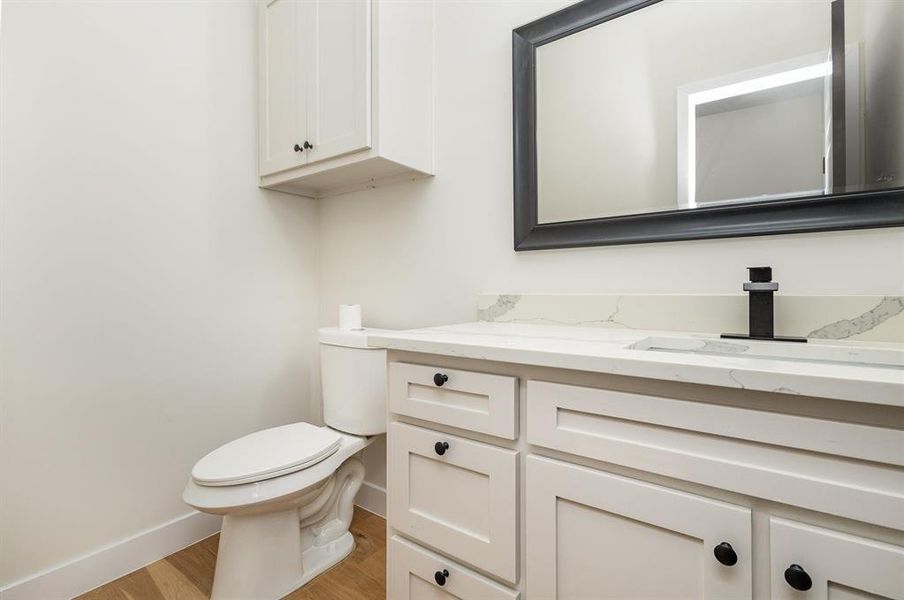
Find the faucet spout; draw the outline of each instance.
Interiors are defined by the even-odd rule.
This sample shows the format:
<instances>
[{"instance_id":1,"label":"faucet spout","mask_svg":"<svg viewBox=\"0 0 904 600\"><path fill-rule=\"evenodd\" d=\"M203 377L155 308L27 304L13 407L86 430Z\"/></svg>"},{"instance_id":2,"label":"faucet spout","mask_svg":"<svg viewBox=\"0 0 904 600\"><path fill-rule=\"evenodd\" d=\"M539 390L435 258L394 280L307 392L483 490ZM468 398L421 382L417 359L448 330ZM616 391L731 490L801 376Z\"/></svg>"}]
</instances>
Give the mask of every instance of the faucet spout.
<instances>
[{"instance_id":1,"label":"faucet spout","mask_svg":"<svg viewBox=\"0 0 904 600\"><path fill-rule=\"evenodd\" d=\"M749 292L749 312L748 316L749 330L749 337L758 338L770 339L774 338L774 294L779 288L778 283L772 281L772 267L748 267L750 277L750 281L743 284L743 290Z\"/></svg>"}]
</instances>

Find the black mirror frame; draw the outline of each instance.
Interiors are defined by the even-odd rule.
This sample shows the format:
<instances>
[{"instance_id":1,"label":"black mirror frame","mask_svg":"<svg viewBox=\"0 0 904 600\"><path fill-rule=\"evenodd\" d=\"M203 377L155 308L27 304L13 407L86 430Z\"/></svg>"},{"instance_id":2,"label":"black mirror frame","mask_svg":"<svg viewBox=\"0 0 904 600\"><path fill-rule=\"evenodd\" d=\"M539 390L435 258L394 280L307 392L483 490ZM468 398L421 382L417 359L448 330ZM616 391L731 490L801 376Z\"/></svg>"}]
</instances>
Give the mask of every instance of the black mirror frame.
<instances>
[{"instance_id":1,"label":"black mirror frame","mask_svg":"<svg viewBox=\"0 0 904 600\"><path fill-rule=\"evenodd\" d=\"M514 248L518 251L764 235L888 227L904 225L904 188L821 195L763 202L539 224L538 209L536 136L536 87L535 60L537 47L604 22L657 3L662 0L584 0L513 30Z\"/></svg>"}]
</instances>

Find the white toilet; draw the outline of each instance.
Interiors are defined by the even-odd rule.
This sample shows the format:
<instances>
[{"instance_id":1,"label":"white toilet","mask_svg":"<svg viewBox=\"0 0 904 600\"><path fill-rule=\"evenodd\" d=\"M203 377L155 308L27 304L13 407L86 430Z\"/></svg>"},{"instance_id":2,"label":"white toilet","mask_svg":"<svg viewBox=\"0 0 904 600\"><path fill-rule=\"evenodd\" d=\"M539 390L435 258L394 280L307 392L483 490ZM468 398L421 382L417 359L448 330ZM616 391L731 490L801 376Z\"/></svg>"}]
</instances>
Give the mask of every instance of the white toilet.
<instances>
[{"instance_id":1,"label":"white toilet","mask_svg":"<svg viewBox=\"0 0 904 600\"><path fill-rule=\"evenodd\" d=\"M329 328L320 330L320 341L324 420L328 426L321 427L302 422L259 431L233 441L209 453L196 463L183 495L185 502L201 512L224 515L212 594L213 600L279 599L346 557L354 548L354 538L348 530L353 510L353 501L365 475L362 462L355 456L373 440L370 436L386 432L385 393L385 350L367 347L367 330L347 331Z\"/></svg>"}]
</instances>

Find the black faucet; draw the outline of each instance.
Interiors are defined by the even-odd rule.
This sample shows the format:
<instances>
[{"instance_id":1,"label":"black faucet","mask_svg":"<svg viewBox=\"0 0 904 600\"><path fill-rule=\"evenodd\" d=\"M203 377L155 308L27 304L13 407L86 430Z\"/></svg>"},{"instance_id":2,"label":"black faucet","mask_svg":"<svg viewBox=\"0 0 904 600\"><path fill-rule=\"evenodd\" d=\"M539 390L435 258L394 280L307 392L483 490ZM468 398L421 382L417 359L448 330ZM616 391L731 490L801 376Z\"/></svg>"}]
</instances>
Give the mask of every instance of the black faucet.
<instances>
[{"instance_id":1,"label":"black faucet","mask_svg":"<svg viewBox=\"0 0 904 600\"><path fill-rule=\"evenodd\" d=\"M749 334L722 334L721 338L750 339L776 341L807 342L806 338L792 337L775 337L774 332L774 294L779 288L778 283L772 281L772 267L748 267L750 281L743 284L743 290L749 293Z\"/></svg>"}]
</instances>

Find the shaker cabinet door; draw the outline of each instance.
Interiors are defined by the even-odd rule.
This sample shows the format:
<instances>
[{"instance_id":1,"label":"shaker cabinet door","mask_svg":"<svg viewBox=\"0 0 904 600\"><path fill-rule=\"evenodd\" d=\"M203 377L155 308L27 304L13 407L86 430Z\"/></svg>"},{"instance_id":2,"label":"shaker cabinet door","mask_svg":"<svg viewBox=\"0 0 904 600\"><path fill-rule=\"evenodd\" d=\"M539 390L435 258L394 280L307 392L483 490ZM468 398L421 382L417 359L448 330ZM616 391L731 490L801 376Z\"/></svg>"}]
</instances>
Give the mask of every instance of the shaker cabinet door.
<instances>
[{"instance_id":1,"label":"shaker cabinet door","mask_svg":"<svg viewBox=\"0 0 904 600\"><path fill-rule=\"evenodd\" d=\"M708 599L751 598L751 514L748 509L632 479L536 456L527 458L525 510L527 555L525 596L530 600L595 600L632 598L655 599Z\"/></svg>"},{"instance_id":2,"label":"shaker cabinet door","mask_svg":"<svg viewBox=\"0 0 904 600\"><path fill-rule=\"evenodd\" d=\"M772 599L851 600L875 600L881 598L904 600L904 548L783 519L772 517L770 521L770 539Z\"/></svg>"},{"instance_id":3,"label":"shaker cabinet door","mask_svg":"<svg viewBox=\"0 0 904 600\"><path fill-rule=\"evenodd\" d=\"M306 153L295 149L296 144L302 145L307 132L308 74L311 64L308 58L312 45L304 29L313 11L308 3L291 0L262 0L259 5L259 170L261 175L267 175L304 164L307 158Z\"/></svg>"},{"instance_id":4,"label":"shaker cabinet door","mask_svg":"<svg viewBox=\"0 0 904 600\"><path fill-rule=\"evenodd\" d=\"M372 5L370 0L317 0L307 3L311 6L310 23L307 29L312 37L312 59L314 76L310 78L307 90L307 130L313 148L305 151L308 164L370 147L371 73L371 19Z\"/></svg>"}]
</instances>

